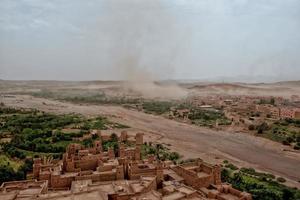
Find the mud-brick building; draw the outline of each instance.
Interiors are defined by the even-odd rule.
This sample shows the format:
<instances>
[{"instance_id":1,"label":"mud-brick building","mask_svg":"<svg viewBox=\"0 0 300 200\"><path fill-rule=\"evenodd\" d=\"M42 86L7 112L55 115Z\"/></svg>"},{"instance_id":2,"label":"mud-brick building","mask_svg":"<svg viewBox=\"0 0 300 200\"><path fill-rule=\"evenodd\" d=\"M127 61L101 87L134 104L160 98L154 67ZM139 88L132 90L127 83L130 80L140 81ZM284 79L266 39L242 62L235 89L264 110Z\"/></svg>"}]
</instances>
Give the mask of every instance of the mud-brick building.
<instances>
[{"instance_id":1,"label":"mud-brick building","mask_svg":"<svg viewBox=\"0 0 300 200\"><path fill-rule=\"evenodd\" d=\"M138 179L143 176L156 176L157 182L159 185L163 180L163 164L160 162L152 163L136 162L132 162L128 164L127 170L128 178L131 180Z\"/></svg>"},{"instance_id":2,"label":"mud-brick building","mask_svg":"<svg viewBox=\"0 0 300 200\"><path fill-rule=\"evenodd\" d=\"M285 119L285 118L296 119L300 119L300 108L288 107L281 107L280 110L280 118Z\"/></svg>"},{"instance_id":3,"label":"mud-brick building","mask_svg":"<svg viewBox=\"0 0 300 200\"><path fill-rule=\"evenodd\" d=\"M2 184L0 188L0 200L25 200L29 199L44 200L74 200L78 199L101 200L208 200L212 199L225 200L252 200L251 195L233 188L228 184L221 183L221 166L209 164L200 159L187 163L181 165L177 165L170 161L159 161L154 156L150 156L146 159L141 160L141 146L143 143L143 134L137 134L133 137L128 137L127 133L123 132L118 138L120 145L119 152L114 152L111 148L107 151L103 151L101 145L101 141L95 141L94 146L90 148L85 148L78 144L70 144L67 149L61 161L57 161L50 159L34 159L33 172L35 180L6 182ZM135 142L135 148L128 148L120 144L128 142Z\"/></svg>"},{"instance_id":4,"label":"mud-brick building","mask_svg":"<svg viewBox=\"0 0 300 200\"><path fill-rule=\"evenodd\" d=\"M122 180L127 174L127 165L132 161L139 161L141 157L141 146L143 143L143 133L137 133L133 139L131 137L131 142L135 143L135 147L128 148L121 144L118 153L119 155L116 159L114 150L110 148L106 151L102 151L102 144L101 140L95 141L93 147L87 148L79 144L70 144L63 155L62 161L58 162L45 162L40 158L34 159L33 172L34 177L38 180L47 180L50 188L62 189L69 188L74 180L85 180L89 179L95 182L98 181L107 181ZM127 142L128 137L127 132L122 132L120 137L118 138L119 142Z\"/></svg>"},{"instance_id":5,"label":"mud-brick building","mask_svg":"<svg viewBox=\"0 0 300 200\"><path fill-rule=\"evenodd\" d=\"M212 184L218 185L221 184L221 166L217 165L211 165L207 163L203 162L203 160L199 159L197 161L176 166L172 168L176 173L184 179L184 183L193 187L194 188L199 189L203 187L207 187Z\"/></svg>"},{"instance_id":6,"label":"mud-brick building","mask_svg":"<svg viewBox=\"0 0 300 200\"><path fill-rule=\"evenodd\" d=\"M238 191L240 190L234 189L231 185L225 184L222 184L218 185L211 185L210 187L206 188L204 187L199 190L202 194L204 194L206 198L210 199L229 200L252 200L252 198L251 194L244 192Z\"/></svg>"}]
</instances>

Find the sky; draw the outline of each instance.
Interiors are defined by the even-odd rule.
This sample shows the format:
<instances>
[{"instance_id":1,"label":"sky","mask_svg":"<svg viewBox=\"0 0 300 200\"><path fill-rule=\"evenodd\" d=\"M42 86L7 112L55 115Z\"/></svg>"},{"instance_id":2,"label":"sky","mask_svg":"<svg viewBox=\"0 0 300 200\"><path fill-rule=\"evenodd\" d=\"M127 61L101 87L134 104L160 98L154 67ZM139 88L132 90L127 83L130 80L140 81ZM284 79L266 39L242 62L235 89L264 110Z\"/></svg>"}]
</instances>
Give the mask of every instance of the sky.
<instances>
[{"instance_id":1,"label":"sky","mask_svg":"<svg viewBox=\"0 0 300 200\"><path fill-rule=\"evenodd\" d=\"M151 77L156 80L161 79L171 79L261 81L300 80L300 0L294 0L87 0L0 0L0 79L23 80L112 80L129 79L136 75L142 78Z\"/></svg>"}]
</instances>

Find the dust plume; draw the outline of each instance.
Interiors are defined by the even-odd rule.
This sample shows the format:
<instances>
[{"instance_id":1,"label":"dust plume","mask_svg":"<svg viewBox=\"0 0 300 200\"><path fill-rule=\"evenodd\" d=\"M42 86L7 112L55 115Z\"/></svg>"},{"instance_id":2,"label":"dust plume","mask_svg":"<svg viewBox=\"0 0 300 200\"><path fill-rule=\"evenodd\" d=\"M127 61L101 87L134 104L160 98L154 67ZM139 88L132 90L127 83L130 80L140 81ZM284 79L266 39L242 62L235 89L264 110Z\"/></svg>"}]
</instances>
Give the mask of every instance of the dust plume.
<instances>
[{"instance_id":1,"label":"dust plume","mask_svg":"<svg viewBox=\"0 0 300 200\"><path fill-rule=\"evenodd\" d=\"M111 48L110 47L111 63L111 69L121 80L125 80L125 89L135 92L147 98L182 98L187 94L185 90L176 84L158 84L157 81L170 78L174 72L173 61L177 55L177 51L182 41L181 34L175 31L176 20L168 10L168 5L164 1L156 0L149 1L145 0L128 0L120 1L114 0L108 3L108 8L105 9L107 12L104 19L107 24L106 29Z\"/></svg>"}]
</instances>

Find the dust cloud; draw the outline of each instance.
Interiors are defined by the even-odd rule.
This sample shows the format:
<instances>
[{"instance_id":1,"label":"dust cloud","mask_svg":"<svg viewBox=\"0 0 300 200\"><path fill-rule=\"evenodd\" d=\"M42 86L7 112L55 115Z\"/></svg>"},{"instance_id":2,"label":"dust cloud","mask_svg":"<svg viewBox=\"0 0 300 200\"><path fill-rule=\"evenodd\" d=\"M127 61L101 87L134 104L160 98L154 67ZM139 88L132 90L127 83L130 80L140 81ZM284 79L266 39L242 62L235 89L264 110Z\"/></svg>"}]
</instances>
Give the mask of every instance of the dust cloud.
<instances>
[{"instance_id":1,"label":"dust cloud","mask_svg":"<svg viewBox=\"0 0 300 200\"><path fill-rule=\"evenodd\" d=\"M177 51L182 41L182 34L175 31L176 20L168 10L168 5L159 0L128 0L120 1L114 0L109 2L104 19L107 24L106 29L111 48L110 47L111 63L111 69L121 80L125 80L124 89L138 93L143 96L149 98L181 98L185 97L187 93L184 89L180 87L174 82L166 84L159 83L160 80L170 78L175 69L173 61L177 55Z\"/></svg>"},{"instance_id":2,"label":"dust cloud","mask_svg":"<svg viewBox=\"0 0 300 200\"><path fill-rule=\"evenodd\" d=\"M160 82L155 74L151 72L145 68L140 68L136 61L137 61L135 57L128 57L121 62L120 66L122 66L120 71L122 77L125 81L123 87L128 92L132 92L137 93L145 98L149 98L172 99L178 99L186 97L187 93L185 89L180 87L174 82L170 82L166 83L164 82Z\"/></svg>"}]
</instances>

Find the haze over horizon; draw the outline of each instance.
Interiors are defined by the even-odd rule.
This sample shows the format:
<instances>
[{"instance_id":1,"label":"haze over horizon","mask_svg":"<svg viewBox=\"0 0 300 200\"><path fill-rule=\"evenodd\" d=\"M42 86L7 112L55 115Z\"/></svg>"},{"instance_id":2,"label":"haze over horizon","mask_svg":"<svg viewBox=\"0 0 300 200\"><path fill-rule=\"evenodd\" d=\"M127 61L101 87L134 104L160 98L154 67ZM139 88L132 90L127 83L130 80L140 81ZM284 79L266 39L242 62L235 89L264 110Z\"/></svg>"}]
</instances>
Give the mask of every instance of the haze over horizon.
<instances>
[{"instance_id":1,"label":"haze over horizon","mask_svg":"<svg viewBox=\"0 0 300 200\"><path fill-rule=\"evenodd\" d=\"M162 79L238 81L253 82L261 82L293 80L300 80L300 1L294 0L265 0L261 1L239 0L232 1L202 0L101 0L84 1L80 0L51 1L29 0L1 0L0 5L0 79L19 80L120 80L148 78L155 80Z\"/></svg>"}]
</instances>

